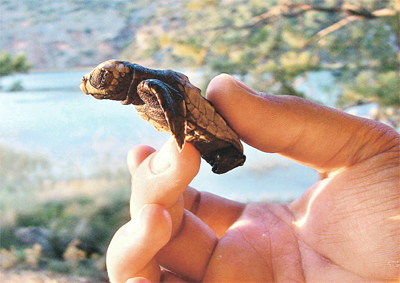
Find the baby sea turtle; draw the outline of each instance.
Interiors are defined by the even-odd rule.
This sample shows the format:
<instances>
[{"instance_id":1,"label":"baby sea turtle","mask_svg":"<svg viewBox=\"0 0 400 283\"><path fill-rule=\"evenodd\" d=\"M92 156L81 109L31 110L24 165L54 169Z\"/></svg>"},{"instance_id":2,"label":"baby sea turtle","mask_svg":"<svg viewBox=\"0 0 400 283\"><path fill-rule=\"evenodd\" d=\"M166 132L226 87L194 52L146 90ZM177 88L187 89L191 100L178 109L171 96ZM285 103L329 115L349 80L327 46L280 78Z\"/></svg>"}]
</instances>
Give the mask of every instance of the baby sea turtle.
<instances>
[{"instance_id":1,"label":"baby sea turtle","mask_svg":"<svg viewBox=\"0 0 400 283\"><path fill-rule=\"evenodd\" d=\"M123 105L135 104L139 116L150 123L159 131L164 131L173 135L180 151L182 150L186 142L190 142L200 152L202 156L212 167L214 173L221 174L243 164L245 160L243 153L243 147L237 135L217 112L209 101L201 96L201 90L191 84L185 75L171 70L154 70L124 61L110 60L102 63L83 77L80 87L84 93L89 94L98 99L106 99L119 100Z\"/></svg>"}]
</instances>

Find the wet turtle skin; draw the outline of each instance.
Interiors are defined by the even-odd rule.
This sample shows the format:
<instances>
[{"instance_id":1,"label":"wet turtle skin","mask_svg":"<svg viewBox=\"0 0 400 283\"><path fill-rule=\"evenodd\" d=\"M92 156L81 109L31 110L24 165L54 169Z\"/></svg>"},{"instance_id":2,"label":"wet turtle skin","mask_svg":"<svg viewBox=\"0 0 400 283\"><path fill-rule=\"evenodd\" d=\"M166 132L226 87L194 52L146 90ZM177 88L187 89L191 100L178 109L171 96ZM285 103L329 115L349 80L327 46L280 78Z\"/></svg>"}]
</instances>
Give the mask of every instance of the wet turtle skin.
<instances>
[{"instance_id":1,"label":"wet turtle skin","mask_svg":"<svg viewBox=\"0 0 400 283\"><path fill-rule=\"evenodd\" d=\"M179 150L183 149L185 142L190 142L199 151L202 156L212 167L214 173L221 174L244 164L245 160L243 153L243 147L237 135L217 112L209 101L201 96L200 89L192 85L185 75L171 70L155 70L146 68L139 65L123 61L111 60L102 63L83 77L80 87L83 92L98 99L120 100L123 105L134 104L140 117L150 123L159 131L164 131L173 135L177 143Z\"/></svg>"}]
</instances>

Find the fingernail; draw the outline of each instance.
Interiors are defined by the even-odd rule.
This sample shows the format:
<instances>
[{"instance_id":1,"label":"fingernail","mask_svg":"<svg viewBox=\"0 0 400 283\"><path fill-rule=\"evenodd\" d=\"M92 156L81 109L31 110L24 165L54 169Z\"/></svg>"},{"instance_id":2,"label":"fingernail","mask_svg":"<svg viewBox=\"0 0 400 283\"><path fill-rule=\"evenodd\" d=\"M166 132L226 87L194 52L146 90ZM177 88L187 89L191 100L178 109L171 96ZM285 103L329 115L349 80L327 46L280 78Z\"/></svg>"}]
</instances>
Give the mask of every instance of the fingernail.
<instances>
[{"instance_id":1,"label":"fingernail","mask_svg":"<svg viewBox=\"0 0 400 283\"><path fill-rule=\"evenodd\" d=\"M232 80L235 85L240 89L252 95L254 95L258 96L259 94L260 93L256 91L252 88L236 77L232 76L229 76Z\"/></svg>"},{"instance_id":2,"label":"fingernail","mask_svg":"<svg viewBox=\"0 0 400 283\"><path fill-rule=\"evenodd\" d=\"M141 222L143 211L147 206L149 204L145 204L138 212L137 211L133 219L136 222L134 223L140 224Z\"/></svg>"},{"instance_id":3,"label":"fingernail","mask_svg":"<svg viewBox=\"0 0 400 283\"><path fill-rule=\"evenodd\" d=\"M128 234L132 234L136 231L137 231L139 226L140 226L142 219L142 213L145 208L148 205L146 204L138 211L136 213L132 219L125 225L125 233Z\"/></svg>"},{"instance_id":4,"label":"fingernail","mask_svg":"<svg viewBox=\"0 0 400 283\"><path fill-rule=\"evenodd\" d=\"M160 173L168 169L171 165L171 149L172 151L171 145L176 146L171 142L172 140L171 138L167 143L162 146L155 154L155 156L153 157L151 166L153 171L156 173Z\"/></svg>"}]
</instances>

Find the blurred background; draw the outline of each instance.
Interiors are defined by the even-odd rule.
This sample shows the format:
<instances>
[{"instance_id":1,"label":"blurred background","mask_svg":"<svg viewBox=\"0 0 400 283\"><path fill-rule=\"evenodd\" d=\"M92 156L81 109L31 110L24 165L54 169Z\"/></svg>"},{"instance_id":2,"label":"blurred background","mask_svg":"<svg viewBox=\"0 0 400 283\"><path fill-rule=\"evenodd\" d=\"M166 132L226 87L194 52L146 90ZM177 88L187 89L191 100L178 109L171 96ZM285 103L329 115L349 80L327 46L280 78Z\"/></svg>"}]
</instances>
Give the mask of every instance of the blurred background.
<instances>
[{"instance_id":1,"label":"blurred background","mask_svg":"<svg viewBox=\"0 0 400 283\"><path fill-rule=\"evenodd\" d=\"M208 82L221 72L233 74L257 90L270 93L300 96L313 101L385 123L399 130L400 0L394 0L296 0L249 0L146 0L142 1L26 0L1 0L0 5L0 256L0 282L107 282L103 255L115 230L129 219L130 178L126 165L126 154L133 145L148 144L158 149L170 136L155 131L152 126L139 118L133 106L124 106L114 101L97 101L78 90L82 76L103 61L113 58L139 63L147 67L175 69L188 75L192 83L205 91ZM240 201L259 201L288 202L301 195L317 178L317 173L274 154L262 153L245 145L246 162L244 166L221 176L213 174L209 165L203 162L199 174L192 183L193 187Z\"/></svg>"}]
</instances>

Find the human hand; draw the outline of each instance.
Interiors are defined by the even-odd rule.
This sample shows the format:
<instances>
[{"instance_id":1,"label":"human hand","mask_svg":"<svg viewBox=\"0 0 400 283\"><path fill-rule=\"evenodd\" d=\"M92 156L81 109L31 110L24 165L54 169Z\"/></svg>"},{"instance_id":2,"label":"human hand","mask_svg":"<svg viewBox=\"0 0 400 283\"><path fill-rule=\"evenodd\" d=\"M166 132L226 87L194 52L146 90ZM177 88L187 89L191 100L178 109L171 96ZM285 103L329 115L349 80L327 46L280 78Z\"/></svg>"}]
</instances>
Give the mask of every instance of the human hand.
<instances>
[{"instance_id":1,"label":"human hand","mask_svg":"<svg viewBox=\"0 0 400 283\"><path fill-rule=\"evenodd\" d=\"M231 201L187 187L199 170L200 156L189 143L180 154L171 138L160 151L154 154L154 149L144 146L135 147L128 156L128 162L132 177L131 221L116 233L110 245L107 256L107 264L111 282L157 282L161 279L165 282L191 282L195 281L218 282L398 282L400 278L400 241L399 136L394 130L379 123L356 117L294 97L261 95L228 75L220 75L211 82L206 95L245 143L266 152L276 152L319 171L321 178L298 199L289 204L252 203L244 204ZM169 270L160 271L159 265ZM167 160L167 164L158 163Z\"/></svg>"}]
</instances>

